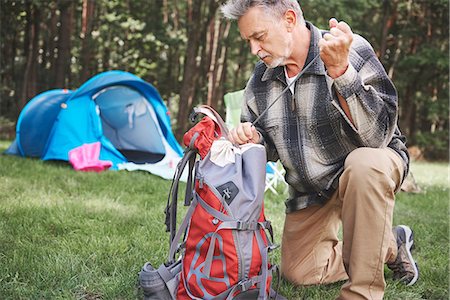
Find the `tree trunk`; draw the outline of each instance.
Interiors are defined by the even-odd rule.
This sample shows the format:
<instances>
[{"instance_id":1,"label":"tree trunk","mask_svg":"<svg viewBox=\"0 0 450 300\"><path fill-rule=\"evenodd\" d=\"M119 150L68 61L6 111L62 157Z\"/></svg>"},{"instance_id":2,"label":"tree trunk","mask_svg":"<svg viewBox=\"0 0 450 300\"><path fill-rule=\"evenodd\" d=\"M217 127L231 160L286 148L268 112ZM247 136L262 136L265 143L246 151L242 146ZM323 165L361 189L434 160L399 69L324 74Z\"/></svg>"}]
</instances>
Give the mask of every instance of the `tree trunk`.
<instances>
[{"instance_id":1,"label":"tree trunk","mask_svg":"<svg viewBox=\"0 0 450 300\"><path fill-rule=\"evenodd\" d=\"M223 102L224 90L224 82L226 82L227 65L226 62L227 53L227 49L226 45L222 42L221 49L221 53L219 58L218 63L217 77L215 86L216 86L213 99L216 99L216 103L212 104L220 110L220 108L224 108ZM227 23L221 25L224 27L224 33L222 34L223 38L221 40L223 41L227 39L231 25L228 21Z\"/></svg>"},{"instance_id":2,"label":"tree trunk","mask_svg":"<svg viewBox=\"0 0 450 300\"><path fill-rule=\"evenodd\" d=\"M172 13L172 17L174 29L175 31L179 29L180 19L180 12L178 6L178 0L173 0L174 4L173 5L174 9Z\"/></svg>"},{"instance_id":3,"label":"tree trunk","mask_svg":"<svg viewBox=\"0 0 450 300\"><path fill-rule=\"evenodd\" d=\"M224 75L226 51L227 49L225 45L219 42L227 39L229 33L231 22L222 23L220 19L215 19L215 30L212 55L212 59L210 65L210 69L208 73L208 92L207 103L218 110L221 106L223 94L221 96L220 89L224 80Z\"/></svg>"},{"instance_id":4,"label":"tree trunk","mask_svg":"<svg viewBox=\"0 0 450 300\"><path fill-rule=\"evenodd\" d=\"M24 56L26 60L23 72L21 93L18 100L17 105L17 110L20 111L24 106L27 100L27 89L28 75L30 71L31 65L31 54L32 40L35 32L34 32L32 16L33 9L31 3L26 3L26 21L24 37Z\"/></svg>"},{"instance_id":5,"label":"tree trunk","mask_svg":"<svg viewBox=\"0 0 450 300\"><path fill-rule=\"evenodd\" d=\"M399 121L399 125L401 130L404 135L409 137L411 134L411 119L414 114L413 109L413 94L409 86L402 98L401 115L401 117Z\"/></svg>"},{"instance_id":6,"label":"tree trunk","mask_svg":"<svg viewBox=\"0 0 450 300\"><path fill-rule=\"evenodd\" d=\"M37 91L36 86L37 82L37 67L38 47L39 31L40 13L36 5L31 4L27 10L27 24L30 24L30 26L26 25L29 30L27 38L29 38L27 47L25 53L27 53L26 62L23 79L22 93L19 102L19 109L21 110L30 98L36 95Z\"/></svg>"},{"instance_id":7,"label":"tree trunk","mask_svg":"<svg viewBox=\"0 0 450 300\"><path fill-rule=\"evenodd\" d=\"M15 117L17 112L15 107L18 101L15 99L17 96L16 92L20 90L15 87L18 81L22 81L15 77L15 64L16 66L15 58L17 50L18 29L14 25L14 21L16 18L16 12L9 3L4 3L0 12L0 16L2 24L1 30L2 38L0 46L1 51L0 54L0 64L1 68L0 77L0 116L8 115ZM20 31L24 31L23 27Z\"/></svg>"},{"instance_id":8,"label":"tree trunk","mask_svg":"<svg viewBox=\"0 0 450 300\"><path fill-rule=\"evenodd\" d=\"M180 140L187 128L188 122L188 116L194 104L194 97L196 96L198 81L199 77L203 74L201 66L208 68L209 64L205 64L205 60L208 61L209 55L206 51L205 47L200 47L206 43L207 31L211 21L215 16L219 3L215 1L206 2L198 0L189 1L189 7L187 20L188 26L188 46L184 65L183 80L181 85L179 109L177 119L177 128L174 135Z\"/></svg>"},{"instance_id":9,"label":"tree trunk","mask_svg":"<svg viewBox=\"0 0 450 300\"><path fill-rule=\"evenodd\" d=\"M233 86L234 89L239 90L243 88L240 84L241 81L243 76L246 76L247 68L250 65L247 63L249 50L247 45L246 44L242 42L240 45L239 54L237 58L237 64L235 64L235 70L234 74L235 74L232 86Z\"/></svg>"},{"instance_id":10,"label":"tree trunk","mask_svg":"<svg viewBox=\"0 0 450 300\"><path fill-rule=\"evenodd\" d=\"M81 69L80 82L84 82L93 75L93 57L94 51L92 45L92 40L91 36L93 19L94 14L95 4L94 0L83 0L82 18L81 37L82 41L81 48L81 55L80 59L81 65Z\"/></svg>"},{"instance_id":11,"label":"tree trunk","mask_svg":"<svg viewBox=\"0 0 450 300\"><path fill-rule=\"evenodd\" d=\"M212 106L214 90L215 86L216 71L216 67L218 52L218 46L220 34L219 31L220 24L220 20L216 19L211 22L208 37L209 43L206 44L209 45L209 69L207 73L208 89L207 98L207 102L206 100L207 105Z\"/></svg>"},{"instance_id":12,"label":"tree trunk","mask_svg":"<svg viewBox=\"0 0 450 300\"><path fill-rule=\"evenodd\" d=\"M396 5L394 2L394 7L391 7L391 1L389 0L384 0L383 3L383 16L381 36L380 47L379 52L377 53L379 58L383 63L385 62L385 58L386 50L388 46L388 35L390 30L395 23L395 22L397 18L397 10Z\"/></svg>"},{"instance_id":13,"label":"tree trunk","mask_svg":"<svg viewBox=\"0 0 450 300\"><path fill-rule=\"evenodd\" d=\"M58 23L60 18L57 12L59 9L57 3L52 3L52 12L50 22L50 28L47 55L48 57L49 67L48 84L46 88L51 89L56 87L55 83L56 81L56 66L58 54L58 48L57 50L58 45L59 31Z\"/></svg>"},{"instance_id":14,"label":"tree trunk","mask_svg":"<svg viewBox=\"0 0 450 300\"><path fill-rule=\"evenodd\" d=\"M162 14L163 16L163 24L168 24L169 16L168 5L167 1L169 0L163 0Z\"/></svg>"},{"instance_id":15,"label":"tree trunk","mask_svg":"<svg viewBox=\"0 0 450 300\"><path fill-rule=\"evenodd\" d=\"M49 3L48 7L50 11L48 14L50 15L49 21L42 24L43 35L42 60L39 77L42 78L40 90L44 90L51 89L54 85L54 81L55 77L54 75L55 53L56 41L58 29L57 22L58 24L58 19L56 3Z\"/></svg>"},{"instance_id":16,"label":"tree trunk","mask_svg":"<svg viewBox=\"0 0 450 300\"><path fill-rule=\"evenodd\" d=\"M193 105L193 101L196 89L196 82L199 75L197 63L199 47L201 36L201 18L202 20L201 12L202 0L193 0L192 6L187 19L188 27L188 45L185 57L185 62L184 66L183 79L180 91L180 99L177 120L177 128L175 132L176 136L180 141L187 128L188 117Z\"/></svg>"},{"instance_id":17,"label":"tree trunk","mask_svg":"<svg viewBox=\"0 0 450 300\"><path fill-rule=\"evenodd\" d=\"M59 34L58 44L57 48L58 50L58 54L56 62L56 72L55 87L60 88L66 87L67 82L66 80L68 77L70 71L71 57L70 51L71 49L71 40L73 17L73 2L70 0L61 0L58 2L60 10L60 22L61 24Z\"/></svg>"}]
</instances>

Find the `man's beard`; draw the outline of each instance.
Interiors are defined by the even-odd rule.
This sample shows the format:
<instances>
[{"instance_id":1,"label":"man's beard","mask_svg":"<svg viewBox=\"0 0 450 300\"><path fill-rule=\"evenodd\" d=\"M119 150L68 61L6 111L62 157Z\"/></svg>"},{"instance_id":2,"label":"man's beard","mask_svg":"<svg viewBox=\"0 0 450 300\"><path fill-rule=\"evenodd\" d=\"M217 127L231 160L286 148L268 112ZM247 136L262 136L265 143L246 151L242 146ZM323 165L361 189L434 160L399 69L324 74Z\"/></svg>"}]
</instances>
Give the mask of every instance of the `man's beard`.
<instances>
[{"instance_id":1,"label":"man's beard","mask_svg":"<svg viewBox=\"0 0 450 300\"><path fill-rule=\"evenodd\" d=\"M268 63L264 62L268 68L276 68L276 67L284 65L286 61L290 56L292 54L292 50L290 50L291 48L292 42L290 39L287 43L286 48L284 55L273 58L271 62Z\"/></svg>"},{"instance_id":2,"label":"man's beard","mask_svg":"<svg viewBox=\"0 0 450 300\"><path fill-rule=\"evenodd\" d=\"M269 63L264 62L268 68L275 68L281 65L285 62L286 58L284 57L280 57L276 58Z\"/></svg>"}]
</instances>

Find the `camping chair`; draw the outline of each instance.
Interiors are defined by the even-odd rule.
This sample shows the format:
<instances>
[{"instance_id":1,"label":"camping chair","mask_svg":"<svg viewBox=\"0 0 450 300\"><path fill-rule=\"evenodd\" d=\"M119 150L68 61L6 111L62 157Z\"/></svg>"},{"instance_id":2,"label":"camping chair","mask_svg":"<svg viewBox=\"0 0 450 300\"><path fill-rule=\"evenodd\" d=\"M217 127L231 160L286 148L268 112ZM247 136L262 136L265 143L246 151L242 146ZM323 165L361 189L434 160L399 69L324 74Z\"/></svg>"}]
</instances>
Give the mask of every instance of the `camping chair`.
<instances>
[{"instance_id":1,"label":"camping chair","mask_svg":"<svg viewBox=\"0 0 450 300\"><path fill-rule=\"evenodd\" d=\"M224 100L226 108L226 117L225 122L228 128L233 128L239 124L240 120L241 109L242 101L244 93L244 90L238 90L240 91L231 92L224 95Z\"/></svg>"},{"instance_id":2,"label":"camping chair","mask_svg":"<svg viewBox=\"0 0 450 300\"><path fill-rule=\"evenodd\" d=\"M283 187L282 193L287 193L288 186L286 182L284 177L285 173L285 171L283 167L279 161L275 162L268 162L266 166L266 172L265 191L269 190L275 194L278 195L277 187L281 184Z\"/></svg>"},{"instance_id":3,"label":"camping chair","mask_svg":"<svg viewBox=\"0 0 450 300\"><path fill-rule=\"evenodd\" d=\"M238 90L240 91L231 92L224 95L224 101L226 108L226 124L229 128L233 128L239 124L240 120L241 108L244 90ZM266 166L266 172L265 191L269 190L277 195L279 194L277 190L278 185L283 184L283 193L287 193L287 184L284 178L285 171L283 167L279 161L276 162L268 162Z\"/></svg>"}]
</instances>

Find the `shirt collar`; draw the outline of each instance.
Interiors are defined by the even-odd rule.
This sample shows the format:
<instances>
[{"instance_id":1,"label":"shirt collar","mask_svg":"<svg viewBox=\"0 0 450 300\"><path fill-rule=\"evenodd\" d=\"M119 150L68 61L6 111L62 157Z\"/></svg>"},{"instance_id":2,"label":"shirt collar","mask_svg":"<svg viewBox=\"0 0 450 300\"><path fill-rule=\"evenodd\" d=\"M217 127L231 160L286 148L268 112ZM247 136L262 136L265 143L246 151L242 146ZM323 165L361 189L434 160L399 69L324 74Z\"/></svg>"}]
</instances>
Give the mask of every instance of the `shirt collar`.
<instances>
[{"instance_id":1,"label":"shirt collar","mask_svg":"<svg viewBox=\"0 0 450 300\"><path fill-rule=\"evenodd\" d=\"M310 22L306 21L306 26L311 32L310 47L309 45L308 55L304 66L306 66L319 52L318 42L322 36L322 32ZM285 82L285 78L283 70L284 66L280 66L275 68L266 68L266 69L262 77L262 81L265 81L271 79L273 80L278 79ZM326 73L325 67L322 60L318 59L309 67L305 74L325 75Z\"/></svg>"}]
</instances>

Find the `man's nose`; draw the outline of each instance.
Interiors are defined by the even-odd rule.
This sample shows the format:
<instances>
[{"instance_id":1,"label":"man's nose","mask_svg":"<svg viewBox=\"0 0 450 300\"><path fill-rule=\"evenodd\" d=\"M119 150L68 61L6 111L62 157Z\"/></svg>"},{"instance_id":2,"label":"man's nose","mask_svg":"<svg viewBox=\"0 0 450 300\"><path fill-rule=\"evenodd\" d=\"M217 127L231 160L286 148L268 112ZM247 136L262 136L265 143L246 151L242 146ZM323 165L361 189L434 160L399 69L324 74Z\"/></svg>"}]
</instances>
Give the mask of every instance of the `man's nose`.
<instances>
[{"instance_id":1,"label":"man's nose","mask_svg":"<svg viewBox=\"0 0 450 300\"><path fill-rule=\"evenodd\" d=\"M253 55L257 55L257 53L258 53L260 49L261 51L260 43L256 41L250 41L250 46L251 52Z\"/></svg>"}]
</instances>

